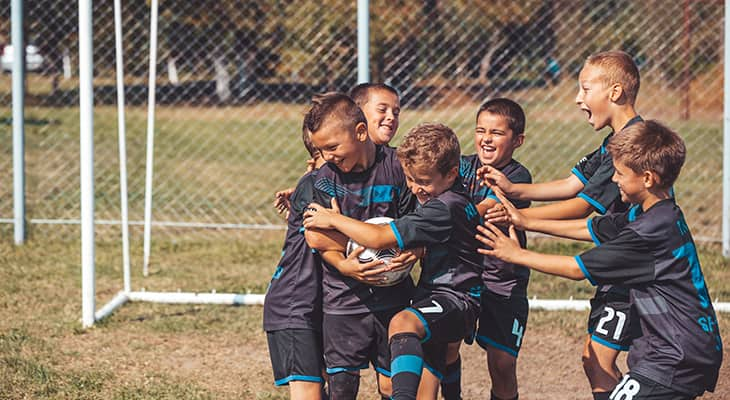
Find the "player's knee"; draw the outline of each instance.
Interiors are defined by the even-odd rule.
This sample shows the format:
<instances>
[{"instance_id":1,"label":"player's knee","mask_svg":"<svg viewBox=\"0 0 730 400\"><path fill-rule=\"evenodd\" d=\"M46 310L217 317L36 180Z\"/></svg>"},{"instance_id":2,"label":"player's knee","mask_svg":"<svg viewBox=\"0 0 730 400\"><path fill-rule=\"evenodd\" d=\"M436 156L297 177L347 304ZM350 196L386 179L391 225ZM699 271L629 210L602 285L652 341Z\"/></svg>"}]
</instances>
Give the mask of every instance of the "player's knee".
<instances>
[{"instance_id":1,"label":"player's knee","mask_svg":"<svg viewBox=\"0 0 730 400\"><path fill-rule=\"evenodd\" d=\"M359 382L360 378L359 374L348 372L340 372L329 376L328 387L329 385L329 396L330 400L355 400L359 389Z\"/></svg>"},{"instance_id":2,"label":"player's knee","mask_svg":"<svg viewBox=\"0 0 730 400\"><path fill-rule=\"evenodd\" d=\"M505 380L511 380L515 374L516 366L516 358L504 353L502 353L498 356L490 358L489 367L492 374Z\"/></svg>"},{"instance_id":3,"label":"player's knee","mask_svg":"<svg viewBox=\"0 0 730 400\"><path fill-rule=\"evenodd\" d=\"M389 337L392 337L394 334L402 332L418 332L423 329L423 327L419 328L420 321L416 315L411 311L403 310L394 315L390 321L389 326Z\"/></svg>"}]
</instances>

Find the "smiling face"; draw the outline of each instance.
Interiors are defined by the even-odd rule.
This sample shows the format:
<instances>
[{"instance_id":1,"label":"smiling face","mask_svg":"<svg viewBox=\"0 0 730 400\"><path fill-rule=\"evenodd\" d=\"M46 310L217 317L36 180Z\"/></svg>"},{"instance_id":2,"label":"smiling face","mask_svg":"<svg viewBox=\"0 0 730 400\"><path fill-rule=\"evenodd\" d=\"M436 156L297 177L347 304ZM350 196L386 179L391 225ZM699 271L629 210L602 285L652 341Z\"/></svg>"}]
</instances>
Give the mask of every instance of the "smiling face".
<instances>
[{"instance_id":1,"label":"smiling face","mask_svg":"<svg viewBox=\"0 0 730 400\"><path fill-rule=\"evenodd\" d=\"M500 168L508 164L512 157L514 150L520 146L524 140L524 134L515 135L509 127L506 117L486 111L482 111L478 117L475 132L475 146L478 157L482 164Z\"/></svg>"},{"instance_id":2,"label":"smiling face","mask_svg":"<svg viewBox=\"0 0 730 400\"><path fill-rule=\"evenodd\" d=\"M363 170L367 168L365 149L365 144L367 141L367 130L365 124L359 122L355 128L355 132L350 132L340 123L336 121L325 122L318 131L311 134L311 139L312 143L320 152L324 160L333 164L344 173L355 172Z\"/></svg>"},{"instance_id":3,"label":"smiling face","mask_svg":"<svg viewBox=\"0 0 730 400\"><path fill-rule=\"evenodd\" d=\"M406 180L407 184L412 193L416 196L419 203L422 204L448 190L453 184L456 178L458 172L456 167L452 169L445 175L441 173L433 166L412 165L408 166L401 162Z\"/></svg>"},{"instance_id":4,"label":"smiling face","mask_svg":"<svg viewBox=\"0 0 730 400\"><path fill-rule=\"evenodd\" d=\"M367 120L368 129L368 133L372 141L376 144L384 145L389 143L395 135L397 131L399 123L400 105L398 96L390 91L381 89L371 89L368 96L368 100L361 108Z\"/></svg>"},{"instance_id":5,"label":"smiling face","mask_svg":"<svg viewBox=\"0 0 730 400\"><path fill-rule=\"evenodd\" d=\"M633 204L641 204L646 199L648 192L647 184L651 185L652 173L648 171L641 173L637 173L627 166L622 162L614 159L613 163L615 171L611 180L616 183L620 192L621 199L624 203Z\"/></svg>"},{"instance_id":6,"label":"smiling face","mask_svg":"<svg viewBox=\"0 0 730 400\"><path fill-rule=\"evenodd\" d=\"M588 122L592 125L595 130L599 130L611 123L610 107L610 102L611 86L606 84L603 79L604 72L601 67L589 64L585 64L579 75L579 89L575 100L580 109L587 113Z\"/></svg>"}]
</instances>

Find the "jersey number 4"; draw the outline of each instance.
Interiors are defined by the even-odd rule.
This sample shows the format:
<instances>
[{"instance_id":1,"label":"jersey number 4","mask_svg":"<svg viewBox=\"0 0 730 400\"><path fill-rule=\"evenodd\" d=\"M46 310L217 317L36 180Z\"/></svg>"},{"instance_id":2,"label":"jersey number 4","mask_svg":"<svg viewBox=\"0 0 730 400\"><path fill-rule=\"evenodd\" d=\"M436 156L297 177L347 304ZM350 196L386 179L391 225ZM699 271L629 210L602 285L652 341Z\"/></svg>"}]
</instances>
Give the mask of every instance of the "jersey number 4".
<instances>
[{"instance_id":1,"label":"jersey number 4","mask_svg":"<svg viewBox=\"0 0 730 400\"><path fill-rule=\"evenodd\" d=\"M613 334L613 340L619 340L626 320L626 314L623 312L614 310L612 307L605 306L606 315L601 318L598 323L595 331L603 335L608 335L608 330L604 328L604 325L616 317L618 320L616 324L616 328Z\"/></svg>"}]
</instances>

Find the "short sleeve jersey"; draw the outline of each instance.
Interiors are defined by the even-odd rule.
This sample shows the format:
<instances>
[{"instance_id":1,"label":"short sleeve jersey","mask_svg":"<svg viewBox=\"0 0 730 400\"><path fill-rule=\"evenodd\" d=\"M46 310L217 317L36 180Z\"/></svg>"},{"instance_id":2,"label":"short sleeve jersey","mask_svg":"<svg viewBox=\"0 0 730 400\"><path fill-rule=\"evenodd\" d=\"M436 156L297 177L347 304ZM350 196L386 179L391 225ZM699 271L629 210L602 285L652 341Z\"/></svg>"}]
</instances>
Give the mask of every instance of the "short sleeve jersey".
<instances>
[{"instance_id":1,"label":"short sleeve jersey","mask_svg":"<svg viewBox=\"0 0 730 400\"><path fill-rule=\"evenodd\" d=\"M285 329L308 329L321 330L322 306L322 262L320 256L308 246L304 237L303 219L302 215L306 206L312 202L316 175L316 171L302 177L290 199L290 211L287 221L287 230L281 258L273 276L265 297L263 323L265 331L271 331Z\"/></svg>"},{"instance_id":2,"label":"short sleeve jersey","mask_svg":"<svg viewBox=\"0 0 730 400\"><path fill-rule=\"evenodd\" d=\"M693 240L681 211L672 198L657 203L642 214L637 205L626 212L590 219L588 225L591 235L601 245L575 257L587 279L592 283L622 284L630 288L631 301L638 314L642 337L633 340L628 359L630 371L678 391L697 396L708 390L714 390L722 357L722 345L716 317L707 289Z\"/></svg>"},{"instance_id":3,"label":"short sleeve jersey","mask_svg":"<svg viewBox=\"0 0 730 400\"><path fill-rule=\"evenodd\" d=\"M411 209L414 199L407 187L404 173L393 148L377 145L374 164L365 171L344 173L331 163L325 164L319 171L315 180L315 202L329 208L331 198L336 197L341 213L347 216L362 221L372 218L385 216L397 219ZM400 308L408 304L413 286L412 279L407 279L399 284L389 287L378 287L367 285L341 274L335 267L323 262L325 267L323 273L323 309L325 313L347 315Z\"/></svg>"},{"instance_id":4,"label":"short sleeve jersey","mask_svg":"<svg viewBox=\"0 0 730 400\"><path fill-rule=\"evenodd\" d=\"M530 270L523 266L505 262L493 257L484 257L485 267L482 277L486 288L492 292L505 296L526 296L526 292L530 274ZM476 171L483 166L477 155L461 156L460 175L463 180L464 186L476 204L488 198L499 201L491 188L481 185L481 180L476 175ZM513 159L500 170L512 183L532 183L532 178L529 170L517 161ZM530 201L509 199L518 208L526 208L530 206ZM518 237L521 247L526 248L526 235L524 231L517 231Z\"/></svg>"},{"instance_id":5,"label":"short sleeve jersey","mask_svg":"<svg viewBox=\"0 0 730 400\"><path fill-rule=\"evenodd\" d=\"M576 196L583 199L594 207L596 211L602 214L609 212L620 212L625 210L629 207L621 201L619 191L617 186L611 179L614 172L612 158L608 152L606 147L610 139L614 134L612 131L603 141L600 147L591 153L582 158L574 167L571 172L578 177L584 186L583 190ZM622 130L635 123L643 121L640 116L636 116L627 123Z\"/></svg>"},{"instance_id":6,"label":"short sleeve jersey","mask_svg":"<svg viewBox=\"0 0 730 400\"><path fill-rule=\"evenodd\" d=\"M422 269L417 288L425 291L444 290L454 292L465 297L471 295L471 298L478 297L483 287L481 276L483 269L483 257L477 250L479 243L476 239L477 227L481 219L471 199L464 189L462 184L458 178L450 189L416 207L414 211L394 221L390 224L401 249L426 246L426 253L421 262Z\"/></svg>"}]
</instances>

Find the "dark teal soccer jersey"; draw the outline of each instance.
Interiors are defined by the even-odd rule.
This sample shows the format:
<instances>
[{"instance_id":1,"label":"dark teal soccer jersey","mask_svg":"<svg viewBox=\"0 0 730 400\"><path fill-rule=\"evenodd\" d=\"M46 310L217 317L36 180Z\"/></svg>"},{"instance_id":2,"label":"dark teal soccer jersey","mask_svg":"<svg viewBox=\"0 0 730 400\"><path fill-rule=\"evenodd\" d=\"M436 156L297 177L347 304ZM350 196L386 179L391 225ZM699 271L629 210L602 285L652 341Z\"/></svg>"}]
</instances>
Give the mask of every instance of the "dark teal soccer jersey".
<instances>
[{"instance_id":1,"label":"dark teal soccer jersey","mask_svg":"<svg viewBox=\"0 0 730 400\"><path fill-rule=\"evenodd\" d=\"M620 284L629 288L631 301L638 314L642 336L633 340L627 361L631 372L640 375L660 384L690 395L700 396L705 390L714 391L722 358L722 346L716 317L702 272L693 240L681 210L671 198L657 203L643 214L637 205L626 212L590 219L588 229L599 246L580 255L576 259L588 280L593 284Z\"/></svg>"},{"instance_id":2,"label":"dark teal soccer jersey","mask_svg":"<svg viewBox=\"0 0 730 400\"><path fill-rule=\"evenodd\" d=\"M285 329L308 329L321 330L322 314L322 262L320 257L307 245L302 224L303 220L302 215L305 208L312 202L316 171L302 177L290 199L291 208L287 221L287 230L281 258L273 276L265 297L263 323L265 331L271 331Z\"/></svg>"},{"instance_id":3,"label":"dark teal soccer jersey","mask_svg":"<svg viewBox=\"0 0 730 400\"><path fill-rule=\"evenodd\" d=\"M526 296L526 292L530 274L530 270L525 267L503 261L493 257L484 257L485 267L482 278L486 288L493 292L503 296ZM486 186L481 185L481 179L476 177L476 171L483 166L477 155L461 156L460 173L465 187L476 205L488 197L498 201L492 190ZM529 170L513 158L509 163L499 170L513 183L532 183L532 178ZM526 208L530 206L530 201L509 199L518 208ZM518 237L522 248L526 247L526 236L524 231L517 231ZM507 229L502 229L505 234Z\"/></svg>"},{"instance_id":4,"label":"dark teal soccer jersey","mask_svg":"<svg viewBox=\"0 0 730 400\"><path fill-rule=\"evenodd\" d=\"M331 163L325 164L318 173L315 182L315 202L329 208L331 199L335 196L342 214L362 221L375 217L385 217L397 218L406 213L413 207L414 199L407 187L404 173L396 155L395 149L377 145L374 164L365 171L344 173ZM343 275L332 266L324 262L323 283L323 308L325 313L347 315L387 310L405 307L410 299L413 283L411 279L406 279L401 283L391 287L378 287L367 285Z\"/></svg>"},{"instance_id":5,"label":"dark teal soccer jersey","mask_svg":"<svg viewBox=\"0 0 730 400\"><path fill-rule=\"evenodd\" d=\"M477 297L481 293L482 285L481 275L484 268L483 257L477 250L479 243L475 237L477 233L476 228L481 219L470 197L465 191L461 182L458 178L450 189L416 207L414 211L390 223L401 249L426 246L426 253L421 262L422 269L417 288L429 291L437 289L447 289L462 294L471 294Z\"/></svg>"}]
</instances>

